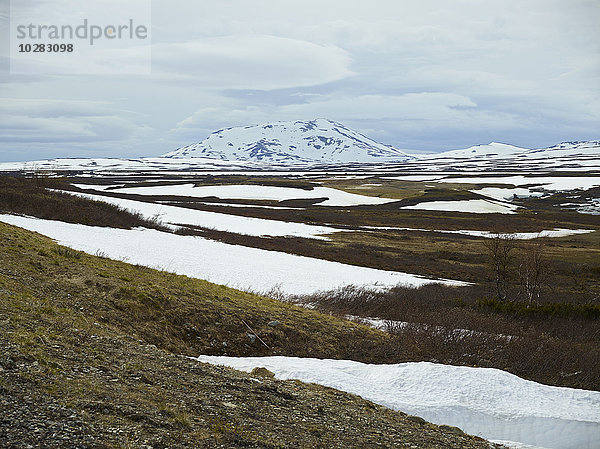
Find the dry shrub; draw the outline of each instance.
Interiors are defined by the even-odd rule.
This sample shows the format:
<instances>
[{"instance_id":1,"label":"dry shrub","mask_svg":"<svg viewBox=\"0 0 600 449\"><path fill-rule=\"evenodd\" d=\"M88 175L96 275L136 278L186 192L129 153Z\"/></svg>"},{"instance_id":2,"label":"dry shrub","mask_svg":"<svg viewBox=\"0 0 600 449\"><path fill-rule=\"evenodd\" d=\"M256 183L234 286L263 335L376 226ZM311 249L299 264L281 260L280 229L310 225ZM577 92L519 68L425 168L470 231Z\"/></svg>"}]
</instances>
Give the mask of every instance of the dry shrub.
<instances>
[{"instance_id":1,"label":"dry shrub","mask_svg":"<svg viewBox=\"0 0 600 449\"><path fill-rule=\"evenodd\" d=\"M417 288L399 287L386 291L374 291L358 287L346 287L333 291L292 298L293 301L311 305L324 312L342 316L378 317L385 320L385 329L394 336L392 341L377 350L376 357L387 362L412 361L431 361L461 365L495 367L538 382L596 390L600 389L600 321L596 312L597 305L547 304L528 308L526 304L502 301L485 298L486 290L479 286L453 287L434 284ZM357 353L367 351L355 341ZM493 303L501 305L496 308L489 306Z\"/></svg>"}]
</instances>

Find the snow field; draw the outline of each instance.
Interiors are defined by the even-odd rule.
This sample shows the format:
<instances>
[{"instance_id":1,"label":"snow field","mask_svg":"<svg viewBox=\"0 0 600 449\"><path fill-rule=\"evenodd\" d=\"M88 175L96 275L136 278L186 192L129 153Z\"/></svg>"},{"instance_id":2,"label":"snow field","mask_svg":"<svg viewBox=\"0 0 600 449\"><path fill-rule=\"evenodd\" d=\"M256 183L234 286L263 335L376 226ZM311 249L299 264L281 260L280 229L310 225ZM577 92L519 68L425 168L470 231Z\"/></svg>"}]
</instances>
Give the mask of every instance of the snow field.
<instances>
[{"instance_id":1,"label":"snow field","mask_svg":"<svg viewBox=\"0 0 600 449\"><path fill-rule=\"evenodd\" d=\"M422 202L415 205L401 207L404 209L408 209L457 212L474 213L490 213L513 214L518 207L514 205L505 203L501 203L480 199L475 199L471 200L441 201Z\"/></svg>"},{"instance_id":2,"label":"snow field","mask_svg":"<svg viewBox=\"0 0 600 449\"><path fill-rule=\"evenodd\" d=\"M508 201L513 199L513 197L521 197L542 196L542 192L535 192L528 188L501 188L488 187L477 190L469 190L473 193L482 195L498 201Z\"/></svg>"},{"instance_id":3,"label":"snow field","mask_svg":"<svg viewBox=\"0 0 600 449\"><path fill-rule=\"evenodd\" d=\"M542 186L545 190L558 191L580 189L586 190L595 187L600 186L600 176L577 176L573 177L545 176L534 176L530 177L520 175L514 176L483 177L479 176L441 179L436 182L451 183L495 184L510 184L518 187L528 185L537 185Z\"/></svg>"},{"instance_id":4,"label":"snow field","mask_svg":"<svg viewBox=\"0 0 600 449\"><path fill-rule=\"evenodd\" d=\"M61 191L92 200L101 201L120 206L133 212L138 212L148 219L156 217L163 223L174 229L179 224L195 225L216 230L255 236L289 236L327 240L323 235L344 230L323 226L317 226L298 223L239 216L221 213L197 210L168 205L129 200L99 195Z\"/></svg>"},{"instance_id":5,"label":"snow field","mask_svg":"<svg viewBox=\"0 0 600 449\"><path fill-rule=\"evenodd\" d=\"M555 238L588 233L594 232L596 230L586 229L570 229L556 228L552 230L543 230L539 232L504 233L500 236L514 238L520 240L526 240L540 237ZM487 238L495 238L498 234L489 231L471 230L435 230L419 228L389 227L365 226L361 229L376 231L389 230L396 230L415 231L440 233L457 234Z\"/></svg>"}]
</instances>

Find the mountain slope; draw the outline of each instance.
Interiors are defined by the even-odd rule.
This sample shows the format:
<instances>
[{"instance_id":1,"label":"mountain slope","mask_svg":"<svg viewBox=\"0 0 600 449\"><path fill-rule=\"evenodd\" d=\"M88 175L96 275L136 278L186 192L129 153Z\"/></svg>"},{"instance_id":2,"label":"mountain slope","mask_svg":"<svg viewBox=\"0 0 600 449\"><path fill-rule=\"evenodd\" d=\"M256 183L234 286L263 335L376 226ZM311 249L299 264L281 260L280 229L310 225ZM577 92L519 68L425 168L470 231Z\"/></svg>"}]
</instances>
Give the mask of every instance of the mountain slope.
<instances>
[{"instance_id":1,"label":"mountain slope","mask_svg":"<svg viewBox=\"0 0 600 449\"><path fill-rule=\"evenodd\" d=\"M186 146L164 155L168 158L186 158L205 157L223 160L240 160L284 163L289 162L318 162L329 163L403 161L416 158L401 151L379 143L338 123L323 118L311 121L277 122L259 125L229 128L214 132L201 142Z\"/></svg>"},{"instance_id":2,"label":"mountain slope","mask_svg":"<svg viewBox=\"0 0 600 449\"><path fill-rule=\"evenodd\" d=\"M587 141L572 141L562 142L556 145L542 149L545 150L562 150L567 149L582 150L596 148L600 147L600 140L591 140Z\"/></svg>"},{"instance_id":3,"label":"mountain slope","mask_svg":"<svg viewBox=\"0 0 600 449\"><path fill-rule=\"evenodd\" d=\"M161 157L129 159L107 158L73 159L66 158L25 162L0 163L0 172L22 172L37 176L46 176L69 171L112 175L116 173L161 173L167 171L224 171L272 169L285 170L295 167L300 170L328 165L332 168L363 169L370 168L361 164L372 164L371 168L390 167L432 171L438 170L477 171L497 169L514 169L517 162L520 169L537 170L600 170L600 140L565 142L547 148L530 149L494 142L451 151L414 156L376 142L327 120L317 120L312 122L295 122L291 124L300 127L302 123L313 123L314 129L305 131L285 127L285 122L265 126L274 126L266 130L261 127L232 128L215 132L202 142L178 149ZM267 131L280 134L269 140L264 135ZM246 139L246 132L254 133L255 140ZM324 123L320 128L316 123Z\"/></svg>"}]
</instances>

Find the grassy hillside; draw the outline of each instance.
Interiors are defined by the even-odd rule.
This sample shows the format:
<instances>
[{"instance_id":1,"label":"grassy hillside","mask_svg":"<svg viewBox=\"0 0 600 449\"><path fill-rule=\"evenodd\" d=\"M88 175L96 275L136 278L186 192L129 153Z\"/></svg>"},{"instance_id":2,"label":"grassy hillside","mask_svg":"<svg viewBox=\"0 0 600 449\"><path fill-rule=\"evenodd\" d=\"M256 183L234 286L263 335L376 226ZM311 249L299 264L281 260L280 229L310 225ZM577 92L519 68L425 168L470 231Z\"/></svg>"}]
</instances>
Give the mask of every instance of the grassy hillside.
<instances>
[{"instance_id":1,"label":"grassy hillside","mask_svg":"<svg viewBox=\"0 0 600 449\"><path fill-rule=\"evenodd\" d=\"M207 355L287 355L350 359L376 363L429 360L460 365L496 367L542 383L592 389L600 389L600 324L597 303L575 299L554 304L549 302L528 308L519 303L499 303L486 298L485 287L476 286L459 289L430 286L419 290L399 288L379 294L350 289L302 298L323 313L202 281L90 255L62 247L39 235L0 223L0 409L7 412L0 420L0 447L87 447L91 448L168 447L402 447L485 447L482 442L382 408L354 396L321 387L250 376L227 369L200 364L184 356ZM289 250L291 241L294 251L355 264L353 257L380 268L397 269L416 264L419 272L426 267L438 274L477 280L486 261L479 241L465 236L436 237L416 232L409 235L344 233L346 241L336 238L325 247L311 247L305 239L253 239L250 246ZM0 190L0 210L59 220L116 227L157 226L118 208L46 190L56 180L12 180L8 177ZM561 276L554 276L558 297L590 298L598 281L595 253L598 233L557 240L548 245L549 252L565 266ZM409 326L397 326L390 320L387 334L335 317L348 314L372 316L413 323ZM356 208L348 215L380 217L382 210ZM562 281L571 271L578 290ZM210 236L226 240L240 237L222 233ZM430 220L429 216L410 212L415 220Z\"/></svg>"},{"instance_id":2,"label":"grassy hillside","mask_svg":"<svg viewBox=\"0 0 600 449\"><path fill-rule=\"evenodd\" d=\"M81 326L94 322L138 338L175 353L191 355L208 354L249 355L279 354L283 353L304 356L369 359L369 352L388 338L385 334L342 320L271 299L246 293L200 280L172 274L91 255L56 245L46 238L0 223L2 236L0 257L3 276L0 285L22 296L38 298L48 309L50 313L61 314L63 310L74 310L74 324ZM355 348L350 342L354 339L365 342L362 348Z\"/></svg>"},{"instance_id":3,"label":"grassy hillside","mask_svg":"<svg viewBox=\"0 0 600 449\"><path fill-rule=\"evenodd\" d=\"M182 355L211 354L288 354L369 359L369 348L384 346L389 336L343 320L205 282L93 256L56 245L45 237L0 223L0 409L0 446L9 448L34 447L138 448L239 447L401 447L488 448L487 442L380 407L358 397L322 387L291 381L282 382L257 373L254 377L224 368L201 364Z\"/></svg>"}]
</instances>

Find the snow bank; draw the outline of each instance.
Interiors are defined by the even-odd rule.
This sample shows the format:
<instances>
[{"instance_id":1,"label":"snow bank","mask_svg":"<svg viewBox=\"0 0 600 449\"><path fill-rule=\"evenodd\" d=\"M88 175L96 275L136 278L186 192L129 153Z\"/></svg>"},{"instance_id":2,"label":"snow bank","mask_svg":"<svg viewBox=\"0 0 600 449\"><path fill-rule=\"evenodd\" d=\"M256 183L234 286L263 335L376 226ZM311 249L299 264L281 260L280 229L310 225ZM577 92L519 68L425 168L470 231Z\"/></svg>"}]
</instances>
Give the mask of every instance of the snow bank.
<instances>
[{"instance_id":1,"label":"snow bank","mask_svg":"<svg viewBox=\"0 0 600 449\"><path fill-rule=\"evenodd\" d=\"M202 279L236 288L257 291L266 291L276 288L286 294L308 294L323 290L328 290L352 284L373 288L393 287L398 284L417 286L438 282L453 285L465 285L461 281L435 280L411 274L373 269L278 252L227 244L199 237L183 236L142 228L128 230L98 227L10 215L0 215L0 221L35 231L52 238L64 245L93 254L100 250L108 257Z\"/></svg>"},{"instance_id":2,"label":"snow bank","mask_svg":"<svg viewBox=\"0 0 600 449\"><path fill-rule=\"evenodd\" d=\"M539 232L505 233L500 235L511 237L520 240L527 240L541 237L554 238L590 233L596 230L582 229L570 229L556 228L552 230L543 230ZM494 238L499 234L486 231L462 230L453 231L460 234L490 238ZM439 232L454 232L452 231L436 231Z\"/></svg>"},{"instance_id":3,"label":"snow bank","mask_svg":"<svg viewBox=\"0 0 600 449\"><path fill-rule=\"evenodd\" d=\"M381 178L384 179L393 180L412 181L417 182L438 180L446 176L440 175L401 175L399 176L385 176Z\"/></svg>"},{"instance_id":4,"label":"snow bank","mask_svg":"<svg viewBox=\"0 0 600 449\"><path fill-rule=\"evenodd\" d=\"M543 194L540 192L535 192L528 188L523 188L519 187L513 188L505 188L488 187L477 190L470 190L470 192L481 195L500 201L510 201L515 197L522 198L534 196L540 196Z\"/></svg>"},{"instance_id":5,"label":"snow bank","mask_svg":"<svg viewBox=\"0 0 600 449\"><path fill-rule=\"evenodd\" d=\"M545 190L558 191L580 189L586 190L595 187L600 186L600 176L566 176L562 177L558 176L531 176L531 177L520 175L515 176L483 177L479 176L441 179L436 182L453 183L493 184L509 184L517 186L534 185L541 185Z\"/></svg>"},{"instance_id":6,"label":"snow bank","mask_svg":"<svg viewBox=\"0 0 600 449\"><path fill-rule=\"evenodd\" d=\"M379 404L414 415L420 416L431 422L456 426L471 434L494 440L503 440L555 449L591 449L600 447L600 392L548 386L526 380L497 369L450 366L425 362L388 365L374 365L345 360L328 360L288 357L254 357L244 358L209 356L199 356L198 361L224 365L249 372L255 367L265 367L281 379L295 379L324 385L359 395Z\"/></svg>"},{"instance_id":7,"label":"snow bank","mask_svg":"<svg viewBox=\"0 0 600 449\"><path fill-rule=\"evenodd\" d=\"M498 203L481 199L476 199L472 200L442 201L436 201L424 202L409 206L402 207L402 209L415 209L422 210L445 211L455 212L478 213L493 213L514 214L518 206L504 203Z\"/></svg>"}]
</instances>

